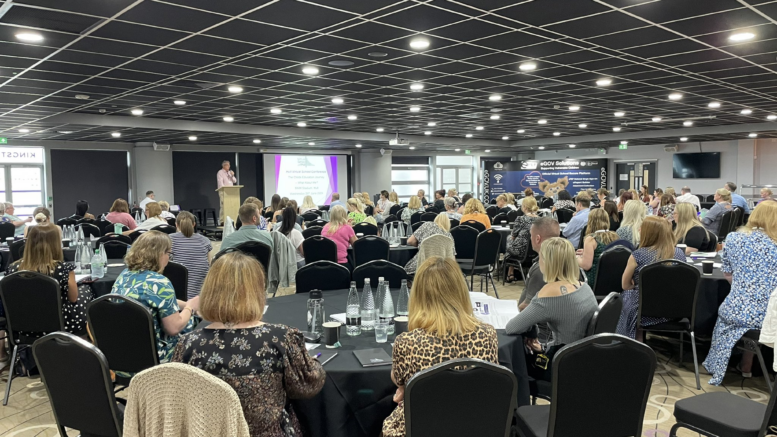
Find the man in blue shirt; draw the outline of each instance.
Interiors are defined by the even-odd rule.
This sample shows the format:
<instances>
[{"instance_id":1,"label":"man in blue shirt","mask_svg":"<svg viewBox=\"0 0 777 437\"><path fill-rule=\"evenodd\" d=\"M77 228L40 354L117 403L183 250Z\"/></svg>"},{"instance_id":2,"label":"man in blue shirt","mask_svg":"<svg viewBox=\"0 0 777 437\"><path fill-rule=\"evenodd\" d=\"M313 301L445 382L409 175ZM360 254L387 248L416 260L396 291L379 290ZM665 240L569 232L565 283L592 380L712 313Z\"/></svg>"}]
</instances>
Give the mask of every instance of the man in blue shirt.
<instances>
[{"instance_id":1,"label":"man in blue shirt","mask_svg":"<svg viewBox=\"0 0 777 437\"><path fill-rule=\"evenodd\" d=\"M576 198L576 212L562 233L572 244L575 249L577 249L579 245L582 230L587 224L590 211L591 198L586 194L579 194Z\"/></svg>"},{"instance_id":2,"label":"man in blue shirt","mask_svg":"<svg viewBox=\"0 0 777 437\"><path fill-rule=\"evenodd\" d=\"M339 193L332 193L332 200L330 204L330 212L333 207L338 205L343 207L346 208L346 212L347 211L347 207L345 205L341 200L340 202L340 197Z\"/></svg>"},{"instance_id":3,"label":"man in blue shirt","mask_svg":"<svg viewBox=\"0 0 777 437\"><path fill-rule=\"evenodd\" d=\"M744 214L750 214L749 206L745 198L740 195L735 193L737 187L736 183L732 182L727 182L724 187L726 190L730 191L732 200L731 202L733 206L740 208L744 210Z\"/></svg>"},{"instance_id":4,"label":"man in blue shirt","mask_svg":"<svg viewBox=\"0 0 777 437\"><path fill-rule=\"evenodd\" d=\"M25 224L32 222L32 217L28 217L27 219L23 219L19 218L14 215L15 209L12 203L4 203L4 209L3 207L4 213L0 220L0 221L12 223L15 227L14 237L24 236Z\"/></svg>"}]
</instances>

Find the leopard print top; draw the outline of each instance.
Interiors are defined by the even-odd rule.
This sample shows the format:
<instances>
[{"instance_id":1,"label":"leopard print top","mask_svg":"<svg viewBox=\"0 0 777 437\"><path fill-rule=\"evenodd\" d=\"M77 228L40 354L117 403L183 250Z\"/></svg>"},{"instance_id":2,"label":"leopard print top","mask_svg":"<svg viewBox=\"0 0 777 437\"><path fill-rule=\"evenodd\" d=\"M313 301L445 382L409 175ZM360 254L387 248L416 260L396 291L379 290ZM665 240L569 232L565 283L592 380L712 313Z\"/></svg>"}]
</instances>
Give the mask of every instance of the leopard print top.
<instances>
[{"instance_id":1,"label":"leopard print top","mask_svg":"<svg viewBox=\"0 0 777 437\"><path fill-rule=\"evenodd\" d=\"M445 361L458 358L474 358L498 364L498 343L496 331L491 325L481 324L473 331L463 335L445 338L441 338L427 333L422 329L417 329L397 336L393 348L393 360L392 373L397 384L404 386L416 373ZM404 405L401 401L390 416L383 423L383 437L405 437Z\"/></svg>"}]
</instances>

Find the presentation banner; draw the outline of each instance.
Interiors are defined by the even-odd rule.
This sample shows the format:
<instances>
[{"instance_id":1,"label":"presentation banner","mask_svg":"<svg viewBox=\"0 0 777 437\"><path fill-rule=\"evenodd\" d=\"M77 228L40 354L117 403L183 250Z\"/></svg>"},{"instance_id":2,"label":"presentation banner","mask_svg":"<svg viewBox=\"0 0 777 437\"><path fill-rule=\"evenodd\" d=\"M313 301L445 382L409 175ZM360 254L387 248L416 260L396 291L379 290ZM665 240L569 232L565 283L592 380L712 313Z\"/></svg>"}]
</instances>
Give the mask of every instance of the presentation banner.
<instances>
[{"instance_id":1,"label":"presentation banner","mask_svg":"<svg viewBox=\"0 0 777 437\"><path fill-rule=\"evenodd\" d=\"M580 190L591 189L607 188L607 173L608 159L568 160L552 160L502 161L483 161L484 201L487 202L505 192L520 193L528 188L547 197L554 197L560 190L567 190L574 197Z\"/></svg>"},{"instance_id":2,"label":"presentation banner","mask_svg":"<svg viewBox=\"0 0 777 437\"><path fill-rule=\"evenodd\" d=\"M323 156L309 155L305 156L289 155L275 155L275 181L278 194L296 200L300 203L306 195L310 195L317 206L331 203L331 194L338 191L338 168L336 156Z\"/></svg>"}]
</instances>

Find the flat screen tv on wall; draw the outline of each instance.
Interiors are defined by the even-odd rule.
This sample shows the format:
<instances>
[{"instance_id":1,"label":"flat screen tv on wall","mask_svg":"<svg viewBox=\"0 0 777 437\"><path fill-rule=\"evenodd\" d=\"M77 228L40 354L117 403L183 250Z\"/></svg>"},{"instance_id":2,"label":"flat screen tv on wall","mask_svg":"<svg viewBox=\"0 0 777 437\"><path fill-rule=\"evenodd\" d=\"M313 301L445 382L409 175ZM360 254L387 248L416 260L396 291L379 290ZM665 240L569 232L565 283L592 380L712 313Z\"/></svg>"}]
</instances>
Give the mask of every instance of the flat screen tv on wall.
<instances>
[{"instance_id":1,"label":"flat screen tv on wall","mask_svg":"<svg viewBox=\"0 0 777 437\"><path fill-rule=\"evenodd\" d=\"M695 153L673 154L673 178L678 179L709 179L720 178L720 152L710 152L706 153Z\"/></svg>"}]
</instances>

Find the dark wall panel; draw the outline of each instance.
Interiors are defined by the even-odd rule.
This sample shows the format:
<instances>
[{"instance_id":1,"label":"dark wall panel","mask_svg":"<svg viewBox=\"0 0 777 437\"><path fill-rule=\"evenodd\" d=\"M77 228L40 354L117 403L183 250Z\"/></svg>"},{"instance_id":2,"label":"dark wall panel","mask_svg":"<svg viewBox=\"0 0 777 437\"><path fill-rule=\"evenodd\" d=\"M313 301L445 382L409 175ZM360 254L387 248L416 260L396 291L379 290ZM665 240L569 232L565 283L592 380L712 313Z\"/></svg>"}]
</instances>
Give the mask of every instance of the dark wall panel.
<instances>
[{"instance_id":1,"label":"dark wall panel","mask_svg":"<svg viewBox=\"0 0 777 437\"><path fill-rule=\"evenodd\" d=\"M239 183L244 186L241 192L242 199L251 196L256 197L263 201L264 188L263 173L263 167L262 154L250 153L238 153L238 159L241 172L239 179Z\"/></svg>"},{"instance_id":2,"label":"dark wall panel","mask_svg":"<svg viewBox=\"0 0 777 437\"><path fill-rule=\"evenodd\" d=\"M90 205L89 211L96 216L109 211L111 205L116 198L128 199L129 182L126 151L103 151L52 149L51 154L51 165L54 208L53 214L56 219L71 215L75 212L75 205L78 200L87 200ZM97 163L89 166L88 163ZM89 170L83 171L88 166Z\"/></svg>"},{"instance_id":3,"label":"dark wall panel","mask_svg":"<svg viewBox=\"0 0 777 437\"><path fill-rule=\"evenodd\" d=\"M217 173L220 169L222 161L229 160L236 174L240 174L240 170L235 164L235 152L195 152L173 151L173 172L175 204L186 210L194 208L214 208L218 210L219 200L217 190Z\"/></svg>"}]
</instances>

